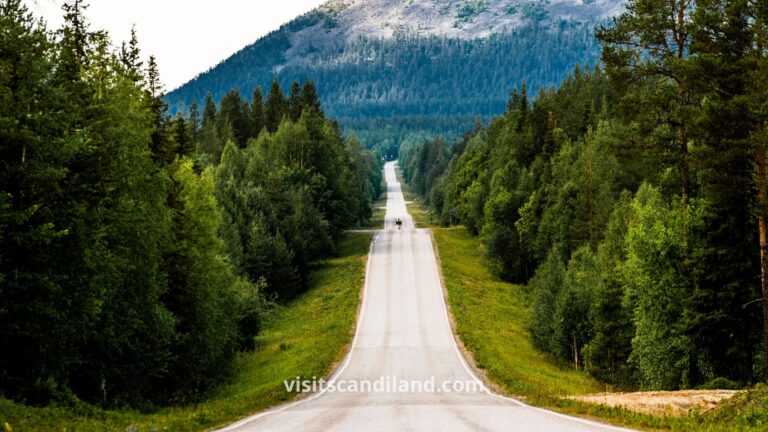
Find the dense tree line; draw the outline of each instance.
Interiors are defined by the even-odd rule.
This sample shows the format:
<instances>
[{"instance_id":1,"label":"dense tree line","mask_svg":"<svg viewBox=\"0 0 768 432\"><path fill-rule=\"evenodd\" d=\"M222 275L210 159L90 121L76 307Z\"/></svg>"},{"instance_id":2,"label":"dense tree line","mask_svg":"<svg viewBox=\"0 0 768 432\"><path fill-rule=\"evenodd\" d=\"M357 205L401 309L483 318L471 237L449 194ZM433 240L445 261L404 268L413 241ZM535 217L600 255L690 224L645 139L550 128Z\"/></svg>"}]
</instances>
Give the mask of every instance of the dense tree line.
<instances>
[{"instance_id":1,"label":"dense tree line","mask_svg":"<svg viewBox=\"0 0 768 432\"><path fill-rule=\"evenodd\" d=\"M368 147L388 148L392 135L381 133L381 122L385 122L407 139L436 136L447 131L435 131L422 120L427 118L435 125L448 127L455 133L450 139L460 137L461 131L454 124L459 121L462 131L472 126L477 116L485 118L503 113L509 89L525 79L533 90L561 82L575 63L592 63L599 57L599 45L593 34L594 24L571 21L549 22L530 22L514 32L469 40L399 33L391 39L361 38L351 41L342 40L316 43L306 53L291 45L291 36L329 18L322 11L314 11L283 26L167 95L166 100L174 111L195 101L200 105L209 91L217 102L234 86L245 89L261 86L266 89L276 76L284 87L293 81L310 78L315 82L329 115L339 119L345 131L356 133Z\"/></svg>"},{"instance_id":2,"label":"dense tree line","mask_svg":"<svg viewBox=\"0 0 768 432\"><path fill-rule=\"evenodd\" d=\"M482 239L490 271L507 281L527 282L533 316L530 329L535 345L555 357L584 369L605 382L628 387L671 389L713 385L745 385L765 378L767 309L768 263L765 102L768 95L768 56L765 2L692 1L631 0L624 14L596 34L603 44L604 69L578 69L557 89L545 89L530 101L524 87L512 94L505 114L448 148L437 140L400 151L406 179L423 194L444 224L454 217Z\"/></svg>"},{"instance_id":3,"label":"dense tree line","mask_svg":"<svg viewBox=\"0 0 768 432\"><path fill-rule=\"evenodd\" d=\"M390 160L397 160L401 147L409 147L439 136L448 141L452 141L462 136L467 127L477 122L477 116L469 115L407 115L403 116L365 118L346 117L338 119L340 123L347 130L354 134L364 143L375 143L375 148L386 158ZM491 116L480 119L488 120Z\"/></svg>"},{"instance_id":4,"label":"dense tree line","mask_svg":"<svg viewBox=\"0 0 768 432\"><path fill-rule=\"evenodd\" d=\"M199 165L215 165L217 195L224 211L224 237L233 263L240 273L255 278L261 276L266 282L265 292L286 299L302 289L307 267L315 257L326 255L330 251L344 228L362 226L371 215L371 202L382 193L381 157L365 149L354 135L344 139L337 123L326 119L313 83L309 81L302 86L294 82L288 95L284 94L278 82L274 81L266 97L258 86L254 91L251 101L242 98L236 88L224 96L218 109L211 95L207 97L200 127L193 135L199 136L197 158Z\"/></svg>"},{"instance_id":5,"label":"dense tree line","mask_svg":"<svg viewBox=\"0 0 768 432\"><path fill-rule=\"evenodd\" d=\"M227 377L233 357L238 350L251 349L268 301L285 300L301 290L310 262L332 253L342 229L360 225L370 214L370 200L380 192L380 158L362 149L356 138L342 139L338 126L325 117L312 82L293 86L288 97L276 83L265 104L258 90L252 104L230 91L217 107L209 97L201 112L193 105L188 116L169 117L154 57L144 64L135 35L119 49L113 49L106 33L89 29L82 0L65 3L65 25L52 34L17 0L0 1L0 253L0 390L4 396L33 403L88 401L106 406L135 406L140 408L201 399L216 382Z\"/></svg>"}]
</instances>

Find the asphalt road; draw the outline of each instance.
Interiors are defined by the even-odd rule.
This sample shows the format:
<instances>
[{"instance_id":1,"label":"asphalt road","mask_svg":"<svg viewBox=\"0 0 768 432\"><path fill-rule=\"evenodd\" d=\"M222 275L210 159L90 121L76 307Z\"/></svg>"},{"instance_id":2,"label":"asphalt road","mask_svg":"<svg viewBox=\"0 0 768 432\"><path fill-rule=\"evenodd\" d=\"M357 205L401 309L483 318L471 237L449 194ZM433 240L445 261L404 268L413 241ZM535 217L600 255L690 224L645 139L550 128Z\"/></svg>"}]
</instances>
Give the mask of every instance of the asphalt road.
<instances>
[{"instance_id":1,"label":"asphalt road","mask_svg":"<svg viewBox=\"0 0 768 432\"><path fill-rule=\"evenodd\" d=\"M497 395L487 389L472 372L457 349L449 322L429 230L415 229L407 210L400 186L395 177L394 162L385 165L388 196L385 228L376 234L371 247L360 314L351 350L333 377L334 383L302 399L244 419L219 431L500 431L605 431L621 429L528 406L518 401ZM404 221L400 231L393 222L398 217Z\"/></svg>"}]
</instances>

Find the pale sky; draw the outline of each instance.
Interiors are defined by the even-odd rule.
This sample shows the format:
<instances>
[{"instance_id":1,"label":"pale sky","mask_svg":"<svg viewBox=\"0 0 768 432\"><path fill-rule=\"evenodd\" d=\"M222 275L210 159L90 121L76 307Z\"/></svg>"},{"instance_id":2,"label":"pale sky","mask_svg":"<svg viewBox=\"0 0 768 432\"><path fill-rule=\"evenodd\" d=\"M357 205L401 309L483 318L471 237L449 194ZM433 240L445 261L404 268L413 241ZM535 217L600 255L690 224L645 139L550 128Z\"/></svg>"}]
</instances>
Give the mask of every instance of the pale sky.
<instances>
[{"instance_id":1,"label":"pale sky","mask_svg":"<svg viewBox=\"0 0 768 432\"><path fill-rule=\"evenodd\" d=\"M184 0L90 0L86 14L93 30L107 30L115 46L129 39L131 26L135 24L141 50L145 60L151 54L156 56L166 91L170 91L223 60L230 55L297 16L321 4L326 0L216 0L212 1ZM61 0L23 0L35 16L46 18L48 29L58 29L62 22Z\"/></svg>"}]
</instances>

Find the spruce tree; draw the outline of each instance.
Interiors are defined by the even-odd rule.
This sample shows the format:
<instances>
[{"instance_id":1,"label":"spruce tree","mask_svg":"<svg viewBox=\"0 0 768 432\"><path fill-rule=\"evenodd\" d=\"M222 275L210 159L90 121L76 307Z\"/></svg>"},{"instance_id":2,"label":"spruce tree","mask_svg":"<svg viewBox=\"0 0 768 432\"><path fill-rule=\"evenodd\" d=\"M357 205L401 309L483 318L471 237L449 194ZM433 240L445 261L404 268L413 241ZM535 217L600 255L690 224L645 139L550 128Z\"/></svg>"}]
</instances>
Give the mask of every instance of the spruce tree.
<instances>
[{"instance_id":1,"label":"spruce tree","mask_svg":"<svg viewBox=\"0 0 768 432\"><path fill-rule=\"evenodd\" d=\"M270 88L265 109L265 125L268 131L272 133L276 132L284 116L287 112L287 103L278 79L274 79Z\"/></svg>"},{"instance_id":2,"label":"spruce tree","mask_svg":"<svg viewBox=\"0 0 768 432\"><path fill-rule=\"evenodd\" d=\"M288 114L292 121L298 121L301 115L303 108L302 98L301 92L302 90L300 85L298 82L294 81L291 88L287 102L288 110Z\"/></svg>"},{"instance_id":3,"label":"spruce tree","mask_svg":"<svg viewBox=\"0 0 768 432\"><path fill-rule=\"evenodd\" d=\"M250 106L250 120L251 128L249 138L257 138L262 130L265 126L264 97L262 90L260 86L256 86L254 89Z\"/></svg>"},{"instance_id":4,"label":"spruce tree","mask_svg":"<svg viewBox=\"0 0 768 432\"><path fill-rule=\"evenodd\" d=\"M691 323L692 332L714 359L719 374L738 380L752 381L752 357L749 348L759 336L754 323L762 320L763 358L768 359L768 303L763 300L761 318L753 299L768 296L768 212L768 181L766 177L766 151L765 114L761 107L768 101L766 40L768 35L765 25L768 13L761 1L727 2L721 0L698 1L694 20L696 32L695 57L690 73L702 96L704 112L699 125L707 132L700 150L702 154L702 193L711 204L707 222L712 228L702 233L710 246L706 266L717 267L717 271L708 270L694 301L698 310L710 319L700 318ZM742 346L724 355L717 347L725 343ZM760 272L761 278L760 289L755 289L752 275ZM742 222L757 219L751 230ZM768 360L763 363L763 376L768 376ZM750 253L751 245L759 245L760 253Z\"/></svg>"},{"instance_id":5,"label":"spruce tree","mask_svg":"<svg viewBox=\"0 0 768 432\"><path fill-rule=\"evenodd\" d=\"M691 121L691 90L683 68L690 52L691 38L691 15L694 9L694 0L630 0L626 7L627 11L614 20L612 25L600 27L596 35L603 45L602 58L608 72L620 87L625 88L632 82L649 82L649 89L655 93L654 98L647 103L655 105L664 103L663 109L670 115L667 124L675 130L674 140L677 148L677 167L679 179L679 189L682 205L686 206L691 192L689 160L689 125Z\"/></svg>"},{"instance_id":6,"label":"spruce tree","mask_svg":"<svg viewBox=\"0 0 768 432\"><path fill-rule=\"evenodd\" d=\"M140 57L140 51L135 26L131 27L131 37L129 43L123 42L119 54L120 61L125 69L126 73L135 84L139 85L144 77L142 72L143 70L143 63Z\"/></svg>"},{"instance_id":7,"label":"spruce tree","mask_svg":"<svg viewBox=\"0 0 768 432\"><path fill-rule=\"evenodd\" d=\"M311 109L324 116L319 96L315 85L313 81L307 80L304 85L301 92L301 105L303 109Z\"/></svg>"}]
</instances>

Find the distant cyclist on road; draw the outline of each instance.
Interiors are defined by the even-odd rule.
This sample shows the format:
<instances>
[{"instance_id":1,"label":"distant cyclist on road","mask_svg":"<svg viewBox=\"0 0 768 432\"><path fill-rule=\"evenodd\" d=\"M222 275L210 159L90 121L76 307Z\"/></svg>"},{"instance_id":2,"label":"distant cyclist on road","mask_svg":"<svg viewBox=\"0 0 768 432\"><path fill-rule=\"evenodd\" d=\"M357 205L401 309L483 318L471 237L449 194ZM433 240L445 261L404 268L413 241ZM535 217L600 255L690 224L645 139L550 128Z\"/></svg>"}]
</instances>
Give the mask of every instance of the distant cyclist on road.
<instances>
[{"instance_id":1,"label":"distant cyclist on road","mask_svg":"<svg viewBox=\"0 0 768 432\"><path fill-rule=\"evenodd\" d=\"M402 227L402 219L398 218L395 219L395 224L399 231Z\"/></svg>"}]
</instances>

